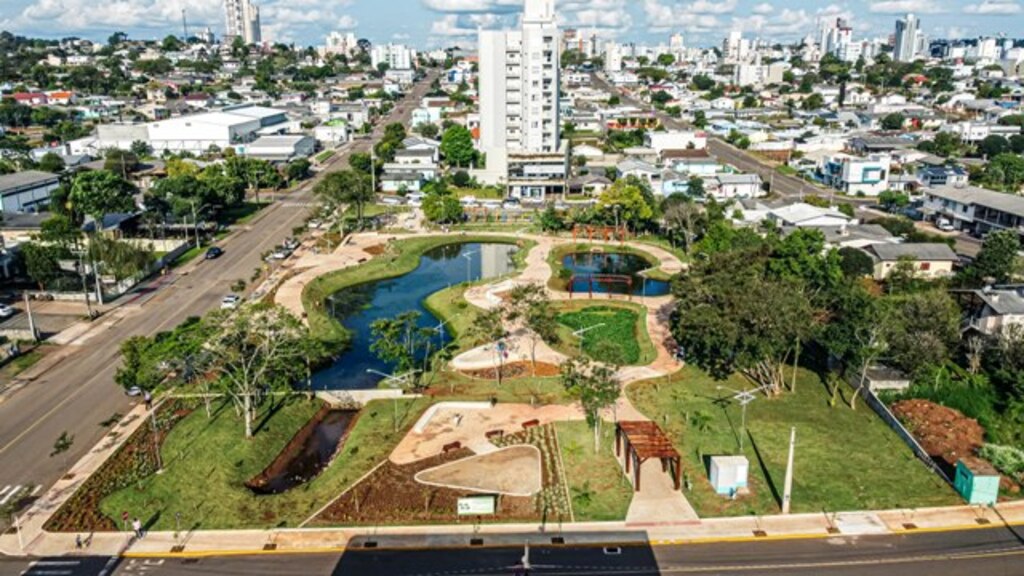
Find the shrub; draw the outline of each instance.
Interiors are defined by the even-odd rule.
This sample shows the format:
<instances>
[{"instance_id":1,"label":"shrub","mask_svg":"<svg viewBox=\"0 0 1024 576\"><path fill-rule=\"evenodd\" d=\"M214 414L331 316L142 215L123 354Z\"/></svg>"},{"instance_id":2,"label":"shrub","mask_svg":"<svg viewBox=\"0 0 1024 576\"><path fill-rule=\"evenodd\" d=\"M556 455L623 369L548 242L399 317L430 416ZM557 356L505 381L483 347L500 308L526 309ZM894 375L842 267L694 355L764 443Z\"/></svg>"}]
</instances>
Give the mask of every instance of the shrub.
<instances>
[{"instance_id":1,"label":"shrub","mask_svg":"<svg viewBox=\"0 0 1024 576\"><path fill-rule=\"evenodd\" d=\"M1019 480L1024 479L1024 451L1015 447L992 444L987 444L979 450L979 455L993 464L1001 473Z\"/></svg>"}]
</instances>

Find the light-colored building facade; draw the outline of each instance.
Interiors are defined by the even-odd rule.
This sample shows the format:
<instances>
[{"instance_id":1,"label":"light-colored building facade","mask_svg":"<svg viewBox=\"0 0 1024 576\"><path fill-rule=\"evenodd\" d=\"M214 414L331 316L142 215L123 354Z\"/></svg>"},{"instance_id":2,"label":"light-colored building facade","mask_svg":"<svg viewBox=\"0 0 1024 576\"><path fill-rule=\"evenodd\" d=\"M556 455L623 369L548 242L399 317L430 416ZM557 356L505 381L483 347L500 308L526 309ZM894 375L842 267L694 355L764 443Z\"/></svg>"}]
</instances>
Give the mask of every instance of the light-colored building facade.
<instances>
[{"instance_id":1,"label":"light-colored building facade","mask_svg":"<svg viewBox=\"0 0 1024 576\"><path fill-rule=\"evenodd\" d=\"M391 70L407 70L413 68L413 64L416 58L416 51L404 45L388 43L389 44L374 45L371 50L371 62L373 67L376 68L381 64L387 64Z\"/></svg>"},{"instance_id":2,"label":"light-colored building facade","mask_svg":"<svg viewBox=\"0 0 1024 576\"><path fill-rule=\"evenodd\" d=\"M907 14L905 18L897 20L895 32L895 42L893 56L893 60L900 62L912 62L923 51L924 45L924 36L920 28L920 21L912 14Z\"/></svg>"},{"instance_id":3,"label":"light-colored building facade","mask_svg":"<svg viewBox=\"0 0 1024 576\"><path fill-rule=\"evenodd\" d=\"M887 155L873 155L866 157L858 157L843 155L838 155L826 159L823 163L821 171L824 182L828 185L846 194L855 195L876 196L888 189L888 178L891 161L891 157Z\"/></svg>"},{"instance_id":4,"label":"light-colored building facade","mask_svg":"<svg viewBox=\"0 0 1024 576\"><path fill-rule=\"evenodd\" d=\"M532 199L543 199L546 194L564 191L567 169L566 150L561 141L560 110L560 37L555 20L554 0L526 0L521 30L508 31L481 31L479 39L480 148L487 156L487 172L494 179L505 179L511 196ZM558 164L563 166L560 172L551 169ZM516 158L517 167L513 167L512 156Z\"/></svg>"},{"instance_id":5,"label":"light-colored building facade","mask_svg":"<svg viewBox=\"0 0 1024 576\"><path fill-rule=\"evenodd\" d=\"M226 20L226 27L225 42L230 43L237 37L241 37L246 44L260 44L262 40L259 8L249 0L224 0L224 4Z\"/></svg>"}]
</instances>

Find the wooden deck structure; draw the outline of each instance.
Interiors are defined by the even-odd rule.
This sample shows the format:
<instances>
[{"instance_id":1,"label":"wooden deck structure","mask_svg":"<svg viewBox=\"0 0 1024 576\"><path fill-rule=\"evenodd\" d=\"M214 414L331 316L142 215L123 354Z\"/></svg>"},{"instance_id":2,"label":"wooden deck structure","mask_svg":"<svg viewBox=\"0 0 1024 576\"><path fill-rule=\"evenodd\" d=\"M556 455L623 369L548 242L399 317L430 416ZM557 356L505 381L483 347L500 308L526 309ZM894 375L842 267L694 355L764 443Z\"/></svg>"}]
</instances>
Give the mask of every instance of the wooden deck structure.
<instances>
[{"instance_id":1,"label":"wooden deck structure","mask_svg":"<svg viewBox=\"0 0 1024 576\"><path fill-rule=\"evenodd\" d=\"M616 442L616 456L624 456L625 472L629 475L632 468L633 482L635 491L640 491L641 483L641 465L651 458L658 458L661 462L663 471L671 473L675 490L681 490L681 457L668 438L657 424L651 421L621 421L616 424L615 438Z\"/></svg>"}]
</instances>

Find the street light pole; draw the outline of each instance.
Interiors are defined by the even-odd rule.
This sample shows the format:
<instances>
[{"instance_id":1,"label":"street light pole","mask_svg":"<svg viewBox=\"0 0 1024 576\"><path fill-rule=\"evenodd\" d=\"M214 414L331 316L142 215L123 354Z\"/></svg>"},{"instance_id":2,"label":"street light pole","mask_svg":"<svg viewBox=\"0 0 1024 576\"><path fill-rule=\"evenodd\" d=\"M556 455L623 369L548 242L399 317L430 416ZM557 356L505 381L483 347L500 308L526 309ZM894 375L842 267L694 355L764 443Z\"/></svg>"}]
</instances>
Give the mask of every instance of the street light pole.
<instances>
[{"instance_id":1,"label":"street light pole","mask_svg":"<svg viewBox=\"0 0 1024 576\"><path fill-rule=\"evenodd\" d=\"M401 390L401 383L408 382L408 377L418 372L415 370L397 376L372 369L367 369L366 373L374 374L383 377L386 382L390 382L389 387L396 388ZM397 402L398 398L396 395L393 399L393 431L397 433L398 427L398 415Z\"/></svg>"},{"instance_id":2,"label":"street light pole","mask_svg":"<svg viewBox=\"0 0 1024 576\"><path fill-rule=\"evenodd\" d=\"M793 471L795 444L795 427L792 427L789 448L786 473L784 484L784 491L781 514L789 514L791 502L791 495L793 476Z\"/></svg>"}]
</instances>

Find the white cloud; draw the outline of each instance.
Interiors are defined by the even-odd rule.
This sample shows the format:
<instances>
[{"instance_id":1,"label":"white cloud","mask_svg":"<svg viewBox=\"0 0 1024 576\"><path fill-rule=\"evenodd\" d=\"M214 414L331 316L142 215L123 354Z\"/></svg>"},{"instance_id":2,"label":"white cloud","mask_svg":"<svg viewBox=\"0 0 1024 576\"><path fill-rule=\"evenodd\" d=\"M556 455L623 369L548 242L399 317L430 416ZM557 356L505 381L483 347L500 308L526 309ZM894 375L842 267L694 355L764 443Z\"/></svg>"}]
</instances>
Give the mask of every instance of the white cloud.
<instances>
[{"instance_id":1,"label":"white cloud","mask_svg":"<svg viewBox=\"0 0 1024 576\"><path fill-rule=\"evenodd\" d=\"M335 28L339 30L350 30L354 29L358 27L358 20L350 15L346 15L341 16L337 21Z\"/></svg>"},{"instance_id":2,"label":"white cloud","mask_svg":"<svg viewBox=\"0 0 1024 576\"><path fill-rule=\"evenodd\" d=\"M429 9L437 12L456 13L516 12L522 10L523 4L522 0L423 0L423 5Z\"/></svg>"},{"instance_id":3,"label":"white cloud","mask_svg":"<svg viewBox=\"0 0 1024 576\"><path fill-rule=\"evenodd\" d=\"M980 15L1007 15L1018 14L1022 12L1022 6L1018 2L1005 0L985 0L979 4L970 4L965 6L963 10L966 13Z\"/></svg>"},{"instance_id":4,"label":"white cloud","mask_svg":"<svg viewBox=\"0 0 1024 576\"><path fill-rule=\"evenodd\" d=\"M764 36L773 37L787 37L802 36L812 29L815 19L805 10L794 10L786 8L771 16L766 16L762 14L755 14L751 16L734 18L732 28L748 32L754 32Z\"/></svg>"},{"instance_id":5,"label":"white cloud","mask_svg":"<svg viewBox=\"0 0 1024 576\"><path fill-rule=\"evenodd\" d=\"M945 9L934 0L881 0L872 2L869 4L869 11L873 13L884 14L894 14L917 13L933 14L945 12Z\"/></svg>"},{"instance_id":6,"label":"white cloud","mask_svg":"<svg viewBox=\"0 0 1024 576\"><path fill-rule=\"evenodd\" d=\"M765 15L771 14L775 10L774 6L769 3L760 3L752 8L752 14Z\"/></svg>"},{"instance_id":7,"label":"white cloud","mask_svg":"<svg viewBox=\"0 0 1024 576\"><path fill-rule=\"evenodd\" d=\"M714 14L697 12L683 7L664 4L658 0L644 0L643 7L648 31L653 33L682 32L697 36L723 30L725 24ZM697 0L703 4L705 0Z\"/></svg>"}]
</instances>

